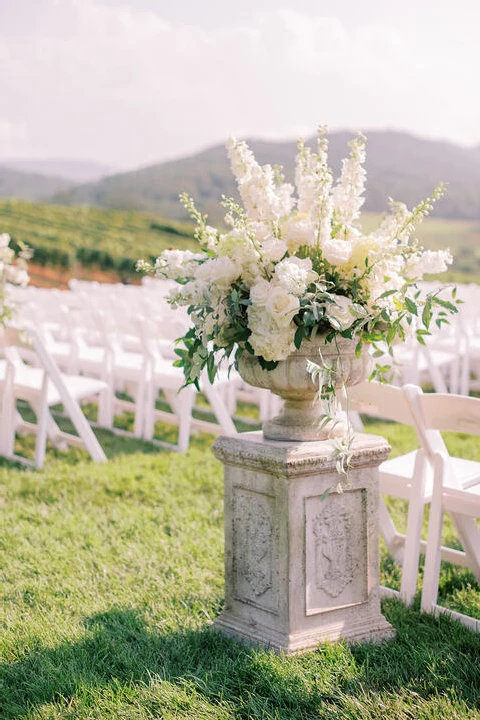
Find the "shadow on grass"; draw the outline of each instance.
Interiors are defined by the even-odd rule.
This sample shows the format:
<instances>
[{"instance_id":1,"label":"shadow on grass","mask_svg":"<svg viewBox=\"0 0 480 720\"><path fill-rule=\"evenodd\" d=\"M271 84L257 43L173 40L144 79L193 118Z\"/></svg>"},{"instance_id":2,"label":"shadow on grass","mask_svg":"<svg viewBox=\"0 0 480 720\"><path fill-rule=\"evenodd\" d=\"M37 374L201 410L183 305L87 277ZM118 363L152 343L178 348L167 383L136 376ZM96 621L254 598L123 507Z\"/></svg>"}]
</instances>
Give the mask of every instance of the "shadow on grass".
<instances>
[{"instance_id":1,"label":"shadow on grass","mask_svg":"<svg viewBox=\"0 0 480 720\"><path fill-rule=\"evenodd\" d=\"M19 661L0 665L1 717L5 720L24 718L47 703L54 703L59 717L70 717L71 703L79 702L86 715L104 693L121 695L122 687L130 694L155 685L156 712L162 705L162 684L170 684L214 707L229 708L232 717L301 718L385 717L362 712L362 702L375 707L381 697L397 702L399 698L435 699L445 697L461 702L467 710L478 708L480 701L480 680L478 671L479 637L445 618L438 620L404 608L398 601L386 601L383 610L398 632L396 639L379 645L367 644L348 647L343 643L320 646L316 651L295 657L249 648L210 629L159 634L151 630L140 613L130 609L114 609L85 621L86 638L77 643L38 648ZM353 701L357 710L345 716L340 708ZM142 708L153 698L142 698ZM145 717L152 717L147 706Z\"/></svg>"}]
</instances>

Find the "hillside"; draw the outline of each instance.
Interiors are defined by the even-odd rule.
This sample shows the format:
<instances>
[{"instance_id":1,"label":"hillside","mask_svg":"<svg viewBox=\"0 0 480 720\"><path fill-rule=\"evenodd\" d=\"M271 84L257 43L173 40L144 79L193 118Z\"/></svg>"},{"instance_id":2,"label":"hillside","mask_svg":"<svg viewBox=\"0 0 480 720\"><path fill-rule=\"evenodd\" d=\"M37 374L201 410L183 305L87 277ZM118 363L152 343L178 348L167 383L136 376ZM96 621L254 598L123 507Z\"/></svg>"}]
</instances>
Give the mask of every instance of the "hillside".
<instances>
[{"instance_id":1,"label":"hillside","mask_svg":"<svg viewBox=\"0 0 480 720\"><path fill-rule=\"evenodd\" d=\"M14 200L0 201L0 232L7 232L14 241L28 244L34 251L33 263L50 269L55 267L59 269L61 278L86 276L82 269L99 270L111 274L111 279L140 280L135 270L135 264L138 259L156 258L163 249L173 246L183 249L196 247L191 227L163 220L150 214L82 207L68 207L30 203Z\"/></svg>"},{"instance_id":2,"label":"hillside","mask_svg":"<svg viewBox=\"0 0 480 720\"><path fill-rule=\"evenodd\" d=\"M141 276L134 270L137 259L156 258L165 247L197 250L192 225L172 222L152 214L133 211L108 210L89 207L69 207L25 202L13 200L2 200L0 204L0 233L8 232L14 241L26 243L35 250L31 276L35 284L64 285L70 277L85 277L106 281L139 281ZM444 281L480 283L480 221L428 218L419 226L418 236L423 245L430 249L450 248L454 256L454 264L451 271L441 276ZM368 232L378 226L380 215L365 213L363 217L364 228Z\"/></svg>"},{"instance_id":3,"label":"hillside","mask_svg":"<svg viewBox=\"0 0 480 720\"><path fill-rule=\"evenodd\" d=\"M435 186L441 181L448 183L448 193L438 204L435 210L436 216L471 219L480 219L480 153L477 147L471 150L446 142L425 140L403 133L391 131L372 131L367 133L367 170L368 174L365 210L381 212L386 209L388 197L404 201L411 207L430 194ZM194 197L199 209L208 214L211 222L220 223L224 214L218 204L222 194L236 197L236 189L224 147L219 145L192 156L148 167L136 171L114 175L95 183L86 184L57 194L54 201L66 204L81 204L149 211L177 220L186 220L186 214L178 200L179 193L185 191ZM287 179L292 180L296 146L295 142L274 142L247 140L259 162L283 165ZM336 132L329 135L329 160L335 175L340 171L341 161L348 153L348 142L353 134L346 132Z\"/></svg>"},{"instance_id":4,"label":"hillside","mask_svg":"<svg viewBox=\"0 0 480 720\"><path fill-rule=\"evenodd\" d=\"M27 200L45 200L60 192L65 191L72 187L73 183L65 178L52 176L48 176L38 173L30 173L21 171L4 166L0 164L0 198L15 198Z\"/></svg>"}]
</instances>

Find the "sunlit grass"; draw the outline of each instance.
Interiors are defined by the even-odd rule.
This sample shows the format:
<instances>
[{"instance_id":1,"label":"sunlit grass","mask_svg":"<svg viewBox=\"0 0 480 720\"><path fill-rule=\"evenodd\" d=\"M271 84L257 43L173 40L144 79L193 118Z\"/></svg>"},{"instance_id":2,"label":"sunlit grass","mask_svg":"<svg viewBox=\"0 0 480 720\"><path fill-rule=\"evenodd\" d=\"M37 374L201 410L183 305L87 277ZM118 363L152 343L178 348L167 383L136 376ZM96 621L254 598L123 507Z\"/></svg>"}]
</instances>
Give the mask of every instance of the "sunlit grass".
<instances>
[{"instance_id":1,"label":"sunlit grass","mask_svg":"<svg viewBox=\"0 0 480 720\"><path fill-rule=\"evenodd\" d=\"M396 630L396 639L379 645L326 644L303 656L291 657L249 648L213 632L211 626L223 603L223 469L211 452L212 435L195 434L187 454L169 453L151 444L97 430L110 462L105 465L92 464L84 450L72 449L64 454L49 447L44 471L30 471L1 459L3 533L2 622L0 681L1 718L144 720L156 718L228 719L287 718L359 719L480 718L480 637L446 618L436 619L418 612L418 596L413 610L395 601L384 601L383 611ZM470 572L448 565L442 567L441 592L455 608L480 617L480 591ZM371 424L367 431L386 436L396 454L411 449L415 439L410 431L388 424ZM480 447L470 446L464 436L449 437L450 451L480 459ZM384 553L382 557L382 582L399 582L398 570ZM390 506L400 526L405 522L404 505L396 500ZM31 438L21 438L18 450L32 451ZM157 425L157 438L170 428ZM131 417L123 421L131 429Z\"/></svg>"}]
</instances>

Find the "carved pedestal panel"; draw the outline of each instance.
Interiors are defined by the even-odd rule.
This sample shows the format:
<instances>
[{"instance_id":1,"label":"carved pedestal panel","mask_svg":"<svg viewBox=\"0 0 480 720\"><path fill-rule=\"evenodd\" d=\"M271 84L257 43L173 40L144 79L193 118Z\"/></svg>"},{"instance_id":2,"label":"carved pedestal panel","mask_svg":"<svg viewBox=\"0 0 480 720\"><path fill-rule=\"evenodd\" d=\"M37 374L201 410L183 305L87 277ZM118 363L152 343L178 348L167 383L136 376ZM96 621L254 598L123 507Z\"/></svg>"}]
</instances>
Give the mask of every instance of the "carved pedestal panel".
<instances>
[{"instance_id":1,"label":"carved pedestal panel","mask_svg":"<svg viewBox=\"0 0 480 720\"><path fill-rule=\"evenodd\" d=\"M356 436L352 454L352 468L343 492L337 492L338 477L333 456L333 445L329 441L296 443L265 440L259 431L230 438L220 437L212 449L225 466L225 608L215 622L216 627L247 642L287 652L299 652L313 648L323 641L343 638L352 641L379 640L393 636L393 631L380 612L378 541L378 466L388 455L389 447L383 438L364 434Z\"/></svg>"}]
</instances>

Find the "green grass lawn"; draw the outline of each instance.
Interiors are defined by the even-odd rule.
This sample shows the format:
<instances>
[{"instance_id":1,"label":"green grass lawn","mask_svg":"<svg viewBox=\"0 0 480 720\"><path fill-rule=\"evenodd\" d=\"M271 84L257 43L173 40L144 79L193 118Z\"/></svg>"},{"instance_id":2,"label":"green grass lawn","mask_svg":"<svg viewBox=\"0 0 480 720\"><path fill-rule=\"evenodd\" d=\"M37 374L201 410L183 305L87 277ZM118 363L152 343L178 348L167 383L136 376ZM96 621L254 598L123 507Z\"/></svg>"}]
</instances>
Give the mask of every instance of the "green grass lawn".
<instances>
[{"instance_id":1,"label":"green grass lawn","mask_svg":"<svg viewBox=\"0 0 480 720\"><path fill-rule=\"evenodd\" d=\"M212 437L194 437L189 453L177 454L159 450L153 445L97 431L110 461L105 465L94 465L80 449L61 453L49 448L45 470L34 472L0 459L2 527L2 622L0 686L1 719L108 719L135 720L184 718L221 720L269 718L298 720L307 718L420 720L480 718L480 636L445 618L434 619L413 609L392 600L382 602L383 612L396 629L396 639L377 645L326 644L302 656L289 657L244 646L211 630L212 622L223 605L223 530L222 467L210 451ZM442 569L441 594L452 607L480 618L480 590L469 571L447 566ZM412 433L387 424L369 426L369 431L386 436L396 453L413 447ZM457 453L480 459L480 447L463 436L450 436L450 448ZM398 585L398 570L382 552L382 581ZM402 502L390 503L399 524L405 521ZM23 451L32 452L32 440L22 439Z\"/></svg>"}]
</instances>

